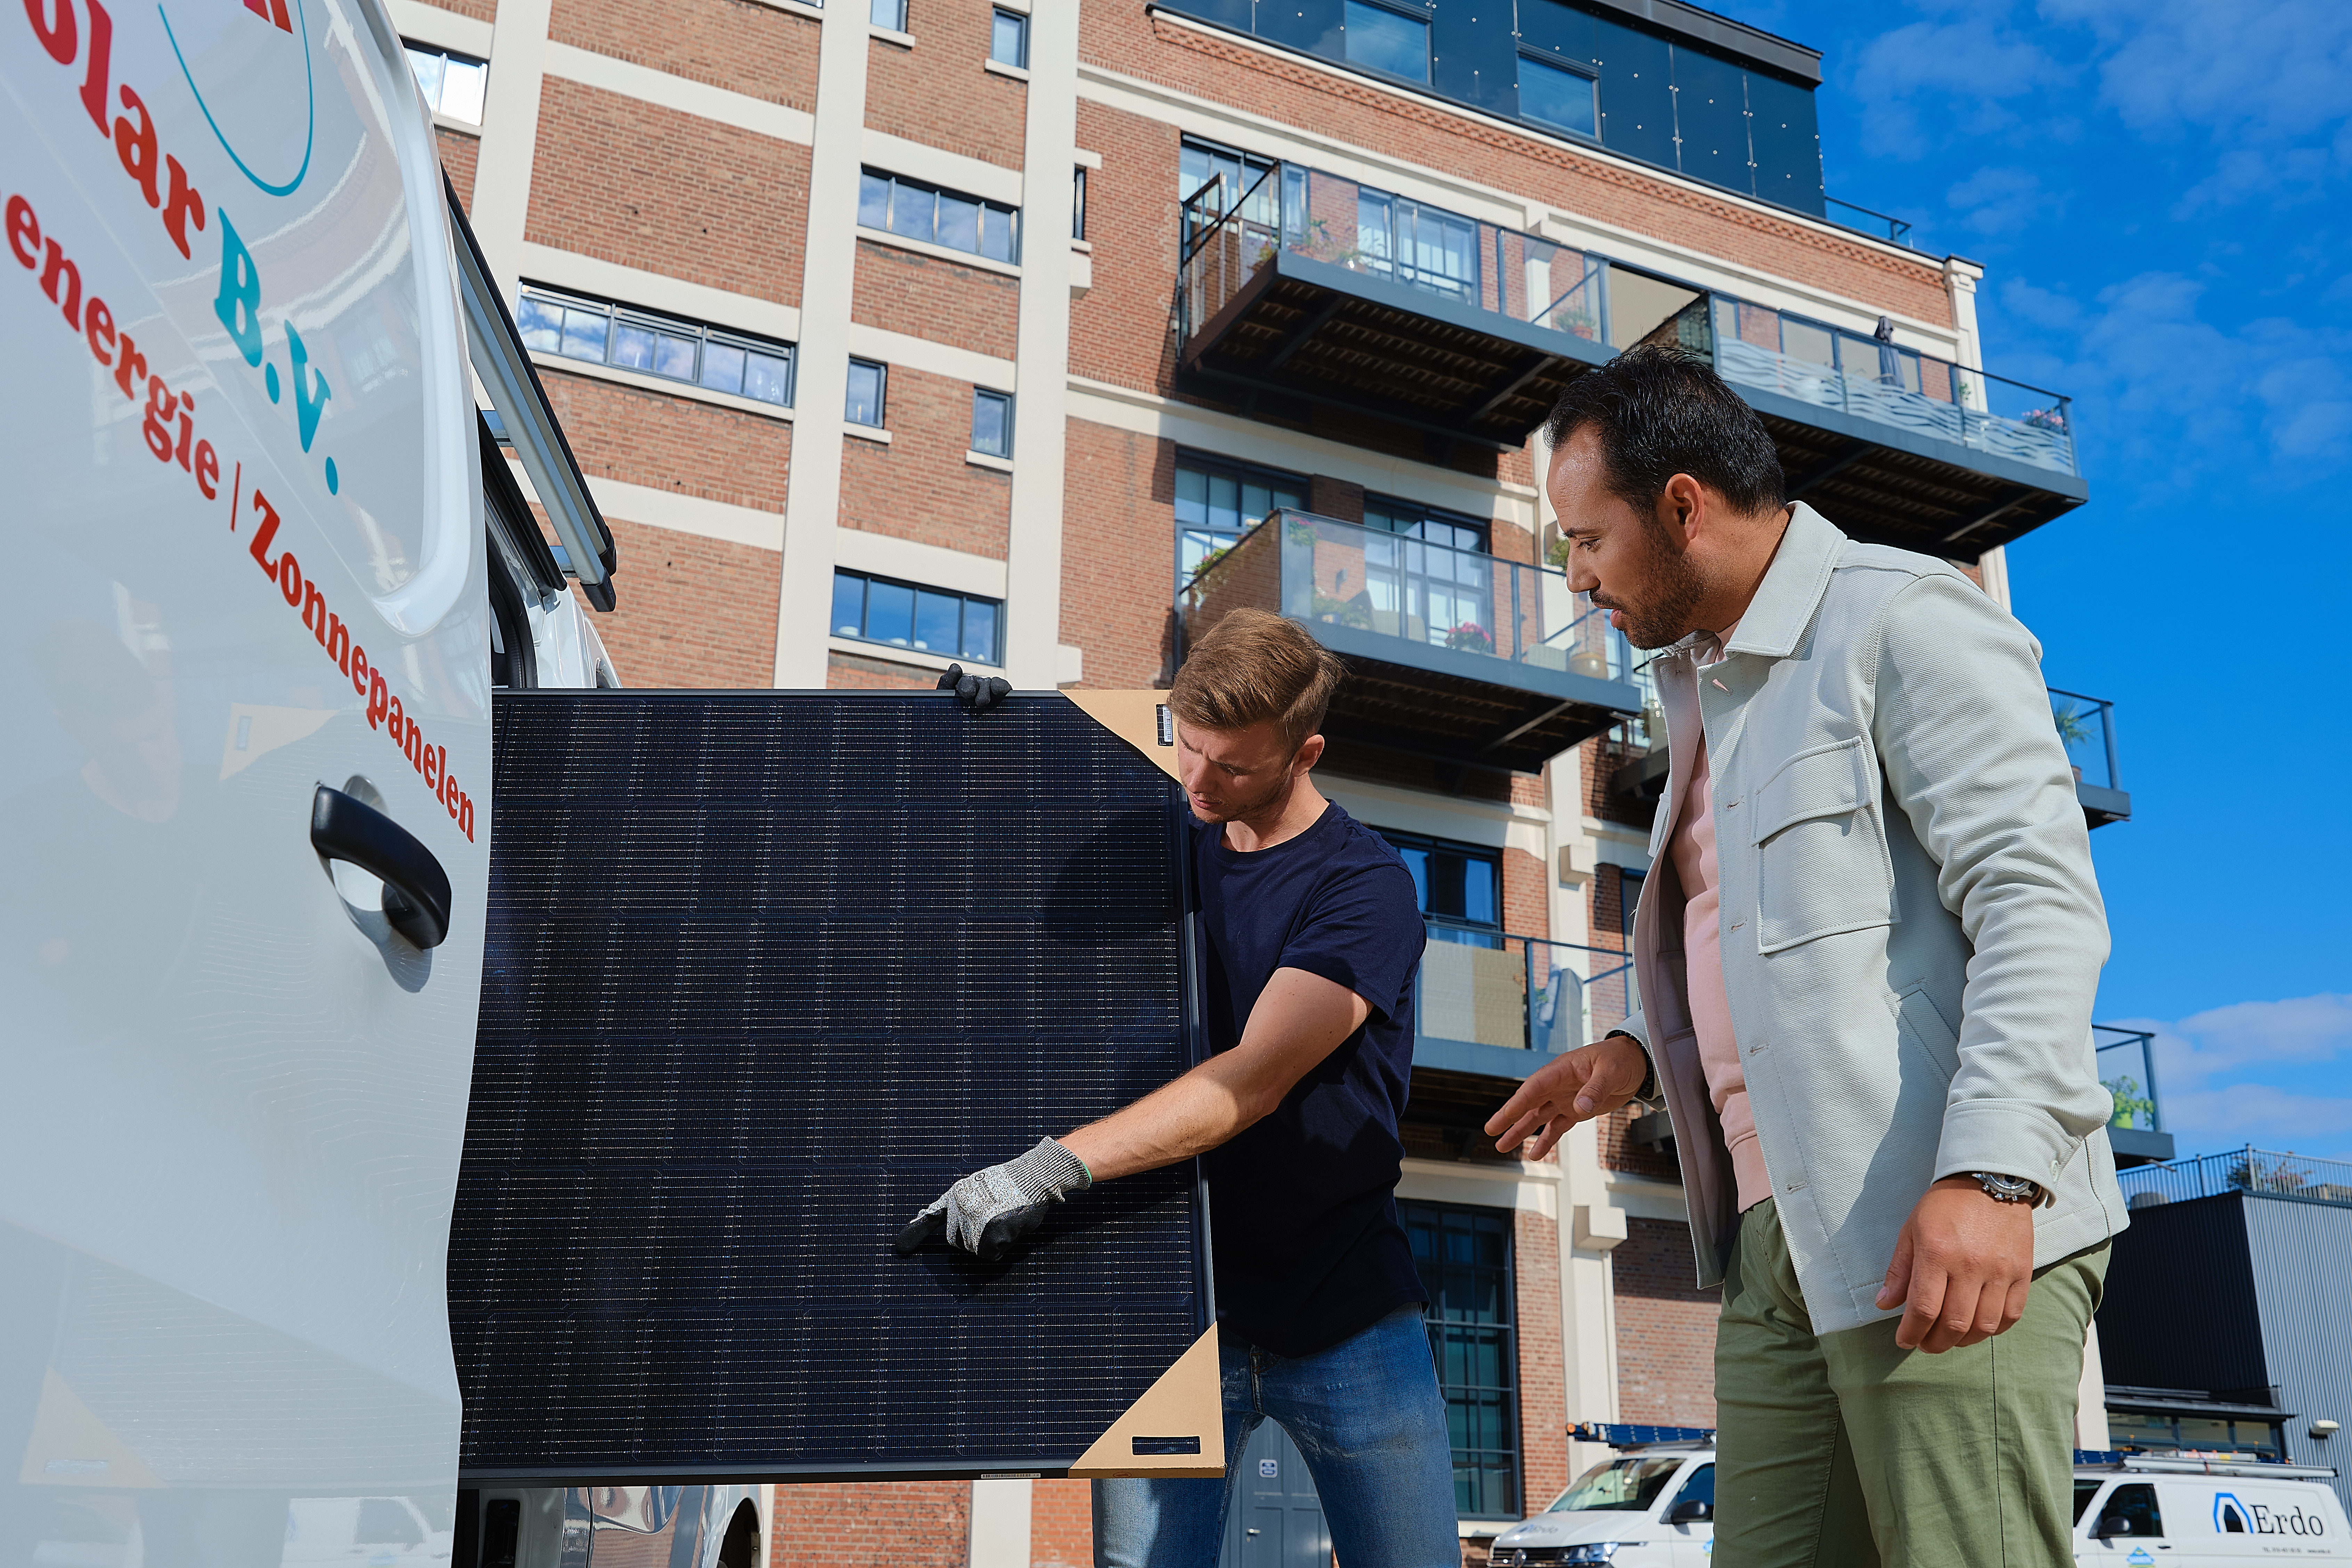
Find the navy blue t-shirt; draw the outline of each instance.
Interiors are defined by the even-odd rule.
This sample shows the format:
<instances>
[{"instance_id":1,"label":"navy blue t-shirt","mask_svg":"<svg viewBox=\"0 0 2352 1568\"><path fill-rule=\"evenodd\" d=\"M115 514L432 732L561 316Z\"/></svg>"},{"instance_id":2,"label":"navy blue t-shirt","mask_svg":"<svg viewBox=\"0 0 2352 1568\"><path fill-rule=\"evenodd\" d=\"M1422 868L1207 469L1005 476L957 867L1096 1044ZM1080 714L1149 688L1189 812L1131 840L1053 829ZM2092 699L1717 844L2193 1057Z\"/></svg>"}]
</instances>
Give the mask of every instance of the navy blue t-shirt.
<instances>
[{"instance_id":1,"label":"navy blue t-shirt","mask_svg":"<svg viewBox=\"0 0 2352 1568\"><path fill-rule=\"evenodd\" d=\"M1411 875L1391 846L1333 803L1308 831L1272 847L1246 854L1224 847L1222 826L1193 824L1204 954L1204 1017L1212 1052L1236 1046L1261 993L1277 968L1298 968L1350 989L1370 1006L1369 1020L1293 1087L1276 1110L1206 1156L1219 1318L1248 1340L1277 1354L1300 1357L1328 1348L1406 1302L1426 1301L1392 1195L1401 1173L1400 1115L1406 1100L1413 1040L1413 987L1426 935Z\"/></svg>"}]
</instances>

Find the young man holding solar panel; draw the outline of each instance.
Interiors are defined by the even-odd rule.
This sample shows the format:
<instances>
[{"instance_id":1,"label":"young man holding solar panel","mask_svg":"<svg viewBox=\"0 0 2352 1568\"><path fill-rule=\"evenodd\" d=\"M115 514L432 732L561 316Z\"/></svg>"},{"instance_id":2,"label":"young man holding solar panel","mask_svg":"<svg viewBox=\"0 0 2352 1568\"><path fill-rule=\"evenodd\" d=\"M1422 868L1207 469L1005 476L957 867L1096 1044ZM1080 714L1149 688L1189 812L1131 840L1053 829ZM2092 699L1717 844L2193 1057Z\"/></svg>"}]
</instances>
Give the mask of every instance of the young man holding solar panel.
<instances>
[{"instance_id":1,"label":"young man holding solar panel","mask_svg":"<svg viewBox=\"0 0 2352 1568\"><path fill-rule=\"evenodd\" d=\"M1124 1110L961 1180L907 1226L902 1252L939 1237L992 1262L1014 1251L1055 1204L1100 1183L1201 1156L1211 1189L1228 1469L1224 1480L1132 1479L1095 1483L1095 1543L1100 1568L1209 1568L1216 1560L1247 1436L1269 1416L1289 1432L1311 1470L1339 1560L1350 1568L1457 1568L1459 1552L1450 1439L1422 1318L1424 1293L1393 1201L1402 1152L1398 1131L1412 1054L1412 991L1425 935L1412 877L1393 849L1316 790L1309 774L1325 749L1320 722L1345 668L1301 628L1265 611L1234 610L1199 642L1168 696L1178 728L1179 767L1192 811L1205 960L1203 1009L1213 1055L1196 1068Z\"/></svg>"}]
</instances>

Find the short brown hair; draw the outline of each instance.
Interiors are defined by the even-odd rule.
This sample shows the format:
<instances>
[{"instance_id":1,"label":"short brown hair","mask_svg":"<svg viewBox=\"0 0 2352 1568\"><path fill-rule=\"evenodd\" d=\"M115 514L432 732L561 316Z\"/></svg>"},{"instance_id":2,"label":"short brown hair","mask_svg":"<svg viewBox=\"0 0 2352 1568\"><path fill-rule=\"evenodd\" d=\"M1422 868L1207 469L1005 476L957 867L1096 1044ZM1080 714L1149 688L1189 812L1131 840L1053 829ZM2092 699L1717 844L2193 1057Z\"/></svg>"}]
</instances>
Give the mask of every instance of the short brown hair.
<instances>
[{"instance_id":1,"label":"short brown hair","mask_svg":"<svg viewBox=\"0 0 2352 1568\"><path fill-rule=\"evenodd\" d=\"M1173 681L1168 705L1180 721L1203 729L1228 732L1272 720L1291 754L1321 727L1330 700L1347 674L1344 664L1296 623L1264 609L1236 608L1224 615L1189 653Z\"/></svg>"}]
</instances>

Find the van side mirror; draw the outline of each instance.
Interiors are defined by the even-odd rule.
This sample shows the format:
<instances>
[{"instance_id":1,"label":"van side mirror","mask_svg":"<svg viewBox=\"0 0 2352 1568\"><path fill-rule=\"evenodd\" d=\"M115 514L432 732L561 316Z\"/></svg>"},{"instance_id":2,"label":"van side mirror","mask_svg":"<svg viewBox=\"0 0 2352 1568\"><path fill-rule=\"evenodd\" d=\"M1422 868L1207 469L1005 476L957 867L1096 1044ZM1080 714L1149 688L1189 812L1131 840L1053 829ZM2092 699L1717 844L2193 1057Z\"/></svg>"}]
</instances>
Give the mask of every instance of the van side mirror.
<instances>
[{"instance_id":1,"label":"van side mirror","mask_svg":"<svg viewBox=\"0 0 2352 1568\"><path fill-rule=\"evenodd\" d=\"M2122 1514L2110 1514L2100 1519L2095 1526L2093 1533L2095 1538L2104 1539L2117 1536L2130 1536L2133 1532L2132 1521Z\"/></svg>"},{"instance_id":2,"label":"van side mirror","mask_svg":"<svg viewBox=\"0 0 2352 1568\"><path fill-rule=\"evenodd\" d=\"M1686 1524L1710 1521L1712 1517L1711 1504L1701 1500L1686 1499L1674 1504L1665 1516L1664 1522L1671 1524Z\"/></svg>"}]
</instances>

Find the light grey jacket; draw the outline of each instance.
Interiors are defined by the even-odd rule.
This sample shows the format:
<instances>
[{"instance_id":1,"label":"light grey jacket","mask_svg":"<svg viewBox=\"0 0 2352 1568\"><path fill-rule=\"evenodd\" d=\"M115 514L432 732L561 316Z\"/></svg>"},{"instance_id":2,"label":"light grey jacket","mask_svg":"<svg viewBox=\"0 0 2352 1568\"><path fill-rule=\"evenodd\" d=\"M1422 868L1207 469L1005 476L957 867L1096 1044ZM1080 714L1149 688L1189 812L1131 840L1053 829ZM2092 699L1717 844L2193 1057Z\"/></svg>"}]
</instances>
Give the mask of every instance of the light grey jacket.
<instances>
[{"instance_id":1,"label":"light grey jacket","mask_svg":"<svg viewBox=\"0 0 2352 1568\"><path fill-rule=\"evenodd\" d=\"M1874 1305L1901 1226L1932 1180L1985 1170L2037 1180L2055 1200L2036 1212L2036 1267L2095 1245L2126 1225L2105 1127L2113 1101L2096 1076L2090 1011L2109 939L2070 765L2051 716L2035 640L1963 574L1934 558L1853 542L1802 503L1721 661L1697 669L1694 637L1654 662L1669 734L1670 774L1650 841L1654 865L1635 921L1635 969L1645 1008L1622 1026L1649 1050L1675 1133L1702 1287L1717 1282L1738 1222L1734 1179L1688 1019L1683 937L1685 898L1667 854L1702 732L1708 749L1719 868L1723 975L1759 1142L1815 1332L1832 1332L1893 1315Z\"/></svg>"}]
</instances>

